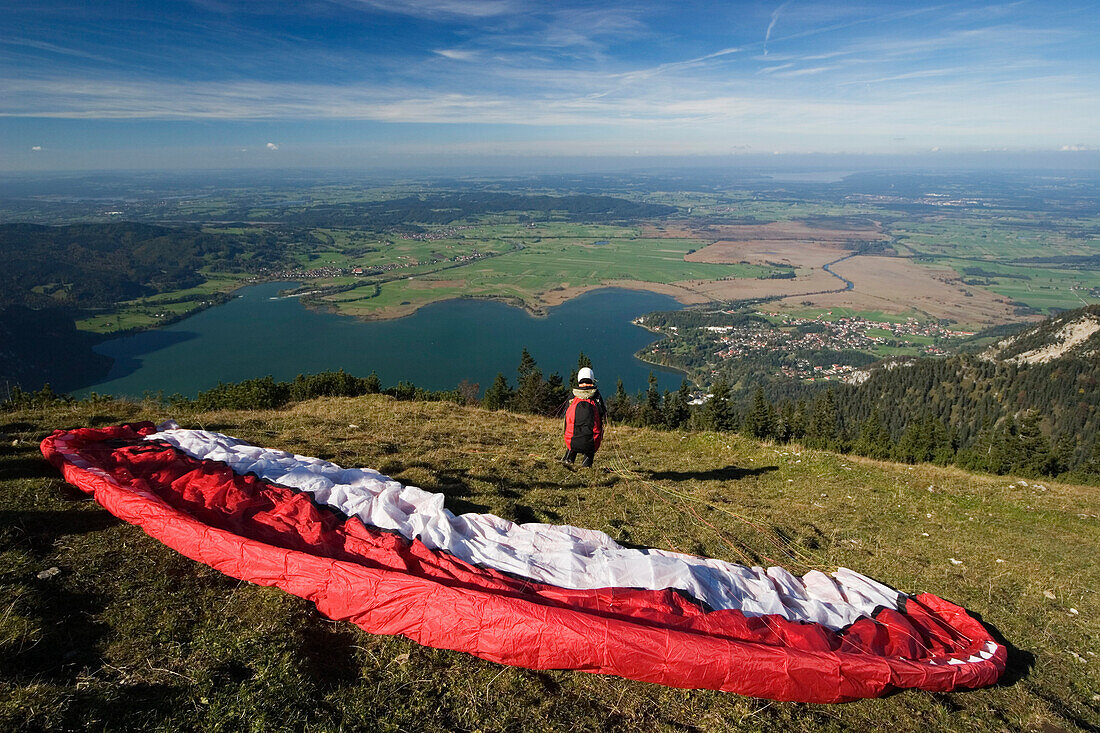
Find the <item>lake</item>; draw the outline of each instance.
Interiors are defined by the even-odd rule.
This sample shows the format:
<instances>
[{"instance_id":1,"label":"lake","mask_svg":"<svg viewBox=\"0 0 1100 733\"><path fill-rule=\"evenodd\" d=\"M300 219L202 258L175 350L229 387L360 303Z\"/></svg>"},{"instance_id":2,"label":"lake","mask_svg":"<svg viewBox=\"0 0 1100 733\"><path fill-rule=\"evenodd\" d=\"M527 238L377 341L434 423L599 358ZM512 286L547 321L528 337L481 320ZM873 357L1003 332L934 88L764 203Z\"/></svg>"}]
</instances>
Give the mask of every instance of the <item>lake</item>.
<instances>
[{"instance_id":1,"label":"lake","mask_svg":"<svg viewBox=\"0 0 1100 733\"><path fill-rule=\"evenodd\" d=\"M521 350L526 346L546 376L557 370L566 378L575 368L579 351L591 357L602 392L610 396L620 376L631 393L646 387L650 370L657 375L661 389L677 389L683 375L654 367L633 357L633 353L655 340L655 335L631 323L632 319L647 312L682 308L673 298L653 293L619 289L594 290L551 309L546 317L536 317L519 308L498 302L470 299L451 300L426 306L412 315L394 320L365 322L349 317L306 309L297 298L275 297L294 283L269 283L241 289L233 300L166 327L103 342L95 350L116 360L106 380L73 392L80 397L92 392L137 397L148 391L191 396L221 383L271 375L278 381L291 381L296 375L341 369L360 377L375 371L387 388L402 380L433 390L452 389L464 378L486 389L501 371L514 387Z\"/></svg>"}]
</instances>

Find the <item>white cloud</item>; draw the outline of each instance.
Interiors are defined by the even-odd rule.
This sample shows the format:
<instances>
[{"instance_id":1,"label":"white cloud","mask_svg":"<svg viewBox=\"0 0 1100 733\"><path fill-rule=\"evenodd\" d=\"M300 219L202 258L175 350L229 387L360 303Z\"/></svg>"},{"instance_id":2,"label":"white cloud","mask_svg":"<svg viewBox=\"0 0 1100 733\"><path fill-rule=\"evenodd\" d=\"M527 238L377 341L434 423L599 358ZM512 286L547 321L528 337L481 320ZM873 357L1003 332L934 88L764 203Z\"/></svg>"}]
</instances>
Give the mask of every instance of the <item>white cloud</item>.
<instances>
[{"instance_id":1,"label":"white cloud","mask_svg":"<svg viewBox=\"0 0 1100 733\"><path fill-rule=\"evenodd\" d=\"M30 149L35 152L43 151L43 147L39 145L38 145L30 147L32 148Z\"/></svg>"},{"instance_id":2,"label":"white cloud","mask_svg":"<svg viewBox=\"0 0 1100 733\"><path fill-rule=\"evenodd\" d=\"M1081 144L1073 144L1071 145L1063 145L1060 147L1060 151L1067 152L1080 152L1089 151L1091 147Z\"/></svg>"},{"instance_id":3,"label":"white cloud","mask_svg":"<svg viewBox=\"0 0 1100 733\"><path fill-rule=\"evenodd\" d=\"M427 18L451 17L484 18L503 15L517 10L516 5L508 0L355 0L345 3L351 5L358 4L381 12Z\"/></svg>"},{"instance_id":4,"label":"white cloud","mask_svg":"<svg viewBox=\"0 0 1100 733\"><path fill-rule=\"evenodd\" d=\"M266 142L266 148L271 151L275 151L279 149L278 145L272 142L268 142L267 144Z\"/></svg>"},{"instance_id":5,"label":"white cloud","mask_svg":"<svg viewBox=\"0 0 1100 733\"><path fill-rule=\"evenodd\" d=\"M478 55L474 52L456 49L438 49L433 52L438 55L448 59L462 61L472 61L476 59Z\"/></svg>"}]
</instances>

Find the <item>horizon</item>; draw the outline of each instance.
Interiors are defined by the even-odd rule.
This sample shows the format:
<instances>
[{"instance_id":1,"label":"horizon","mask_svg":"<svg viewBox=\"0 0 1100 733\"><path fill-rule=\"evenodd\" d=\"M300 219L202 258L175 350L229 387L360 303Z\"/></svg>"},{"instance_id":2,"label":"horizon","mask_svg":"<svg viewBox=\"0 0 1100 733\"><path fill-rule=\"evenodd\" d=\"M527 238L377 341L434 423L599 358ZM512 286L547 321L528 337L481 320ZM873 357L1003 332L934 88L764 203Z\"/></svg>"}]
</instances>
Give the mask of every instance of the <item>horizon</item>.
<instances>
[{"instance_id":1,"label":"horizon","mask_svg":"<svg viewBox=\"0 0 1100 733\"><path fill-rule=\"evenodd\" d=\"M9 32L0 45L0 173L87 171L261 169L524 170L542 172L680 166L852 167L893 165L954 168L975 166L1088 169L1099 167L1100 53L1093 40L1100 29L1100 13L1094 4L1076 0L1056 4L957 2L912 7L898 3L731 2L716 8L707 3L534 3L527 0L400 0L334 0L256 5L214 0L175 0L153 4L120 0L75 7L51 0L30 6L5 7Z\"/></svg>"}]
</instances>

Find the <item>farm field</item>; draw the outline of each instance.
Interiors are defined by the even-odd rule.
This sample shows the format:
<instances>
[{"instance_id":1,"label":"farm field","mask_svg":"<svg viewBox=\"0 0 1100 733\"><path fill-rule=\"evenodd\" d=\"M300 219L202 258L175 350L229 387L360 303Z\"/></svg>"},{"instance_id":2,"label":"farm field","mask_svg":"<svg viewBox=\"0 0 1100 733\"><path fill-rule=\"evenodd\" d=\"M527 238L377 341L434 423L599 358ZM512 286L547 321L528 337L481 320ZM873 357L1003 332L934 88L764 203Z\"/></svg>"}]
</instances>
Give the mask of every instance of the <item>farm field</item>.
<instances>
[{"instance_id":1,"label":"farm field","mask_svg":"<svg viewBox=\"0 0 1100 733\"><path fill-rule=\"evenodd\" d=\"M24 207L35 216L102 221L105 210L126 217L260 240L276 235L285 248L278 263L242 256L242 272L203 269L207 282L196 288L120 302L114 307L81 314L78 327L97 333L154 327L202 307L206 293L221 297L244 284L274 280L297 284L306 304L365 319L400 317L439 300L463 297L503 299L537 313L594 288L612 286L647 289L671 295L686 305L761 299L784 311L882 312L893 317L944 320L968 331L1017 322L1100 301L1100 217L1080 197L1032 210L1039 198L1012 198L1028 184L994 181L987 196L978 184L905 181L905 192L869 179L861 186L841 181L803 186L756 177L743 182L679 190L668 181L636 184L608 177L596 184L561 181L424 183L398 180L385 185L322 181L307 184L206 186L157 197L130 196L108 204L28 200ZM664 207L660 216L588 214L553 208L507 209L568 200L614 202L616 207ZM1049 197L1051 188L1045 180L1039 187Z\"/></svg>"}]
</instances>

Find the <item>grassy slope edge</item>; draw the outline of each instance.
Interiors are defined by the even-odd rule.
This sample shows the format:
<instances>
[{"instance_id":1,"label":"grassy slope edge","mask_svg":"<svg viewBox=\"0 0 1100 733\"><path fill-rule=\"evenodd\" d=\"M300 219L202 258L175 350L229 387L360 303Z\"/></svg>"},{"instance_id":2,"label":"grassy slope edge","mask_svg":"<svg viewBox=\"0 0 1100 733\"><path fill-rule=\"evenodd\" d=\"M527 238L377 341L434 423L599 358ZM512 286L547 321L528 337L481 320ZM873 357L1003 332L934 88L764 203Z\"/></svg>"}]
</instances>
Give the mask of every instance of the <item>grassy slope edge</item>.
<instances>
[{"instance_id":1,"label":"grassy slope edge","mask_svg":"<svg viewBox=\"0 0 1100 733\"><path fill-rule=\"evenodd\" d=\"M986 690L940 695L912 692L838 707L774 703L714 692L674 690L615 678L568 672L537 672L491 664L464 654L428 649L399 638L373 636L322 617L306 602L273 589L238 582L183 557L117 520L64 484L37 453L37 442L53 428L165 417L156 406L111 401L0 414L0 669L0 728L8 730L190 729L221 730L725 730L1096 730L1100 725L1100 604L1097 600L1100 498L1096 488L968 474L957 469L893 464L756 442L734 435L672 433L614 427L594 471L567 470L554 461L560 445L556 420L371 396L310 401L282 410L177 415L182 424L219 430L262 444L380 470L402 481L445 493L453 511L489 511L517 521L568 523L602 530L621 541L757 563L781 564L796 571L844 564L907 591L930 591L967 607L995 626L1014 647L1005 684Z\"/></svg>"}]
</instances>

